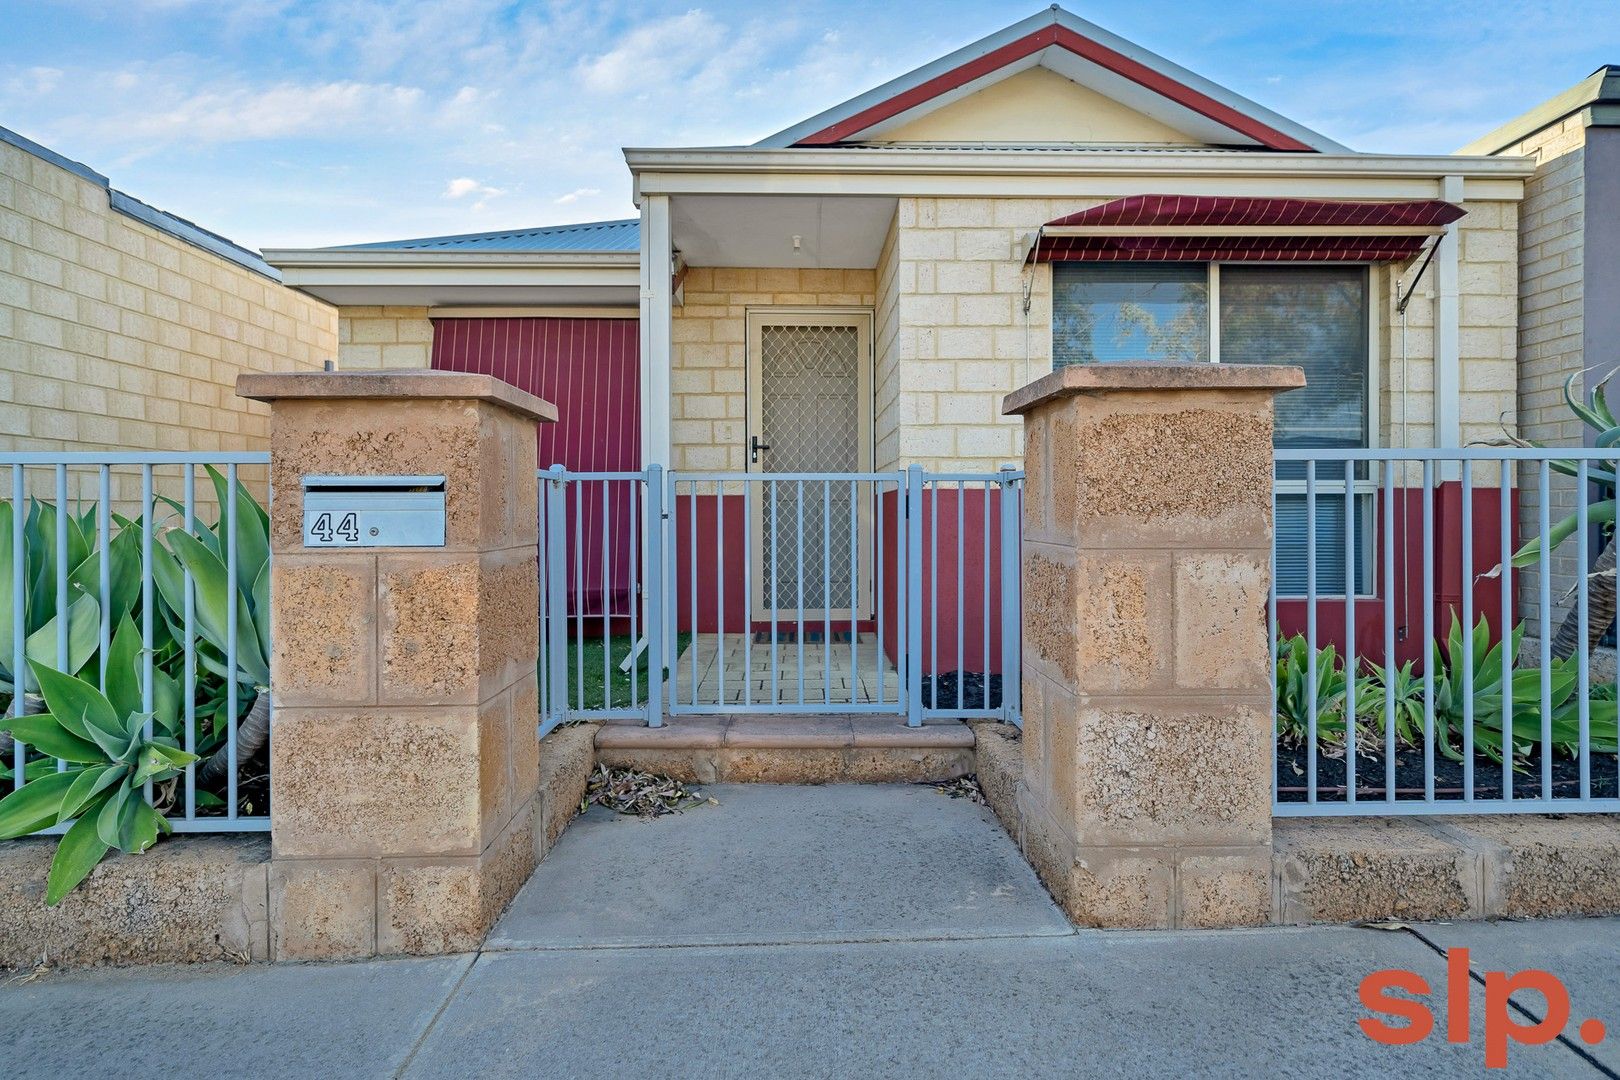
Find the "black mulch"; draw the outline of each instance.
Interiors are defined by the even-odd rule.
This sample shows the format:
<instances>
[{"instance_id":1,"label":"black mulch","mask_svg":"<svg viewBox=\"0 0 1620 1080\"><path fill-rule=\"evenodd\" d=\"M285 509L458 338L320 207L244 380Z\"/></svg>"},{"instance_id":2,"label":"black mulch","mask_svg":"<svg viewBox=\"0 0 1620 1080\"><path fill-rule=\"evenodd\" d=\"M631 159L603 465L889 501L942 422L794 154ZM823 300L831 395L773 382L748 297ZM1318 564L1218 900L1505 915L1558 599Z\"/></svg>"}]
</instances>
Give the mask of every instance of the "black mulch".
<instances>
[{"instance_id":1,"label":"black mulch","mask_svg":"<svg viewBox=\"0 0 1620 1080\"><path fill-rule=\"evenodd\" d=\"M926 708L935 708L935 691L937 687L937 708L994 709L1001 707L1001 674L992 674L987 676L982 673L951 671L931 676L925 673L922 678L922 700ZM958 692L962 695L959 703Z\"/></svg>"},{"instance_id":2,"label":"black mulch","mask_svg":"<svg viewBox=\"0 0 1620 1080\"><path fill-rule=\"evenodd\" d=\"M1282 802L1307 802L1307 757L1304 745L1279 745L1277 755L1278 799ZM1424 753L1420 748L1396 750L1396 800L1423 800L1425 791ZM1346 761L1343 756L1331 757L1319 751L1317 755L1317 802L1345 802ZM1356 780L1358 799L1386 799L1384 754L1381 749L1373 753L1357 753ZM1620 785L1620 768L1613 753L1590 754L1590 792L1593 797L1614 798ZM1464 786L1464 764L1435 752L1435 798L1439 801L1463 799ZM1476 755L1474 766L1474 793L1476 800L1500 800L1503 796L1503 765L1483 755ZM1579 760L1554 756L1551 798L1578 798L1581 793ZM1541 766L1539 752L1512 774L1513 799L1541 798Z\"/></svg>"}]
</instances>

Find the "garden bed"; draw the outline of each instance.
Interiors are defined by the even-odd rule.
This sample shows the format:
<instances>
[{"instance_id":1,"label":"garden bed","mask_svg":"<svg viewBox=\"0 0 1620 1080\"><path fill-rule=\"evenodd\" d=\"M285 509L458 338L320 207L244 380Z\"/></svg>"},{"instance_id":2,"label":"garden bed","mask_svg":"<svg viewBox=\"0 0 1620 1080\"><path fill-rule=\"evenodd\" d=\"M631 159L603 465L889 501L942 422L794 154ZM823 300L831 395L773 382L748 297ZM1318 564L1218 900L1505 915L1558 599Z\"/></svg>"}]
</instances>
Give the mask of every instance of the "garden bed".
<instances>
[{"instance_id":1,"label":"garden bed","mask_svg":"<svg viewBox=\"0 0 1620 1080\"><path fill-rule=\"evenodd\" d=\"M1303 744L1280 744L1277 749L1277 785L1279 802L1307 802L1307 753ZM1420 748L1402 748L1395 754L1396 800L1422 801L1425 791L1424 751ZM1333 756L1317 751L1317 802L1344 802L1347 767L1343 753ZM1385 756L1381 747L1375 752L1358 752L1356 760L1356 785L1359 799L1385 800ZM1613 798L1620 794L1620 758L1613 754L1593 752L1590 756L1590 795L1595 798ZM1464 786L1464 765L1437 752L1434 759L1434 787L1436 801L1462 801ZM1498 801L1502 798L1503 765L1480 753L1474 760L1474 799ZM1576 800L1581 794L1580 763L1576 758L1554 757L1551 798ZM1512 776L1513 799L1541 798L1541 768L1539 754L1534 754Z\"/></svg>"},{"instance_id":2,"label":"garden bed","mask_svg":"<svg viewBox=\"0 0 1620 1080\"><path fill-rule=\"evenodd\" d=\"M949 671L932 675L925 673L922 677L922 700L926 708L998 709L1002 705L1002 675L976 672ZM937 706L935 695L937 690Z\"/></svg>"}]
</instances>

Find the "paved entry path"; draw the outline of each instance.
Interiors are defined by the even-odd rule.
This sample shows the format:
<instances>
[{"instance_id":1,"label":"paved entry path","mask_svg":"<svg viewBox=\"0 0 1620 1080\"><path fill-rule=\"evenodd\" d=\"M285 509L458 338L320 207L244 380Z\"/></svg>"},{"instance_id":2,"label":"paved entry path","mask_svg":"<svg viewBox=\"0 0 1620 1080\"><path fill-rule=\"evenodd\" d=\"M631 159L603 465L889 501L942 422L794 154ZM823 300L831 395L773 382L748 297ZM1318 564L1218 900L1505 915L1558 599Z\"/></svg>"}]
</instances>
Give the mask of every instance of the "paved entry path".
<instances>
[{"instance_id":1,"label":"paved entry path","mask_svg":"<svg viewBox=\"0 0 1620 1080\"><path fill-rule=\"evenodd\" d=\"M1578 1019L1601 1016L1616 1035L1593 1049L1573 1041L1513 1047L1507 1076L1600 1076L1620 1068L1620 920L1438 926L1392 931L1344 928L1158 933L1072 932L985 809L923 787L713 787L718 804L648 823L591 812L569 829L478 955L340 964L76 971L0 982L0 1074L8 1077L163 1076L282 1077L644 1077L1226 1076L1483 1075L1482 992L1475 983L1472 1043L1444 1041L1445 946L1469 945L1478 971L1546 968L1566 980ZM1382 968L1407 968L1435 987L1436 1033L1415 1047L1381 1047L1360 1034L1356 988L1363 975ZM1540 1016L1533 993L1521 1005Z\"/></svg>"}]
</instances>

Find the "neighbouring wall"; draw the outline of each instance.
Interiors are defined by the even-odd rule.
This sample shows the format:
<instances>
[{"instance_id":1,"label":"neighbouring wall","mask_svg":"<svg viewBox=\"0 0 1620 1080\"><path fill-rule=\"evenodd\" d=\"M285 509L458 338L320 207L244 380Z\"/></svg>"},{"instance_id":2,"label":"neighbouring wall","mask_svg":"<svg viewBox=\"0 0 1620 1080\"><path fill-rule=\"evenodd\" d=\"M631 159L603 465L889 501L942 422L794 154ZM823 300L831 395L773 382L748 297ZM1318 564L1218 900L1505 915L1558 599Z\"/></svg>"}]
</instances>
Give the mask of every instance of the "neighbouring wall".
<instances>
[{"instance_id":1,"label":"neighbouring wall","mask_svg":"<svg viewBox=\"0 0 1620 1080\"><path fill-rule=\"evenodd\" d=\"M1506 154L1535 156L1539 168L1526 185L1518 253L1520 280L1518 300L1517 375L1519 434L1524 438L1545 445L1581 445L1591 440L1564 400L1564 385L1574 375L1573 393L1583 395L1587 387L1585 346L1587 127L1577 113L1501 151ZM1575 544L1569 542L1554 549L1549 558L1551 609L1547 618L1554 631L1571 604L1563 599L1573 591L1579 572ZM1521 574L1521 611L1535 635L1541 619L1541 574L1533 565ZM1555 521L1575 511L1575 480L1555 475L1551 479L1551 516ZM1535 531L1540 508L1534 497L1521 501L1520 530ZM1519 482L1534 492L1536 469L1523 469Z\"/></svg>"},{"instance_id":2,"label":"neighbouring wall","mask_svg":"<svg viewBox=\"0 0 1620 1080\"><path fill-rule=\"evenodd\" d=\"M33 150L0 138L0 449L246 450L268 447L268 409L237 397L233 387L240 372L316 369L337 351L337 314L332 308L250 268L113 207L115 197L126 207L134 202L107 187L105 178L36 146ZM135 203L138 212L167 217Z\"/></svg>"}]
</instances>

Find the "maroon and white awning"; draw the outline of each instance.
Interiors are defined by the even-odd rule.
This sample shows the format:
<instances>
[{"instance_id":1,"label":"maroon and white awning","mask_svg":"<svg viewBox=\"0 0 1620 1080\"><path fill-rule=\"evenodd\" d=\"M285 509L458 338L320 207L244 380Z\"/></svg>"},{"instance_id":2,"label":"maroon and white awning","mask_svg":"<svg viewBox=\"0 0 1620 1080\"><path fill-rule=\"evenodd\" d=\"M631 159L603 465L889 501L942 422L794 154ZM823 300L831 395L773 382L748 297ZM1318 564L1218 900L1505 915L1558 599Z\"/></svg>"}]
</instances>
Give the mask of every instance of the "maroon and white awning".
<instances>
[{"instance_id":1,"label":"maroon and white awning","mask_svg":"<svg viewBox=\"0 0 1620 1080\"><path fill-rule=\"evenodd\" d=\"M1116 200L1048 222L1033 239L1027 257L1038 262L1085 261L1306 261L1363 262L1404 261L1421 251L1426 240L1463 216L1466 211L1446 201L1365 202L1211 196L1140 195Z\"/></svg>"}]
</instances>

